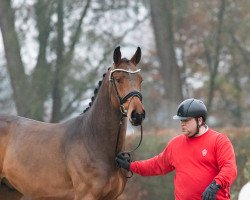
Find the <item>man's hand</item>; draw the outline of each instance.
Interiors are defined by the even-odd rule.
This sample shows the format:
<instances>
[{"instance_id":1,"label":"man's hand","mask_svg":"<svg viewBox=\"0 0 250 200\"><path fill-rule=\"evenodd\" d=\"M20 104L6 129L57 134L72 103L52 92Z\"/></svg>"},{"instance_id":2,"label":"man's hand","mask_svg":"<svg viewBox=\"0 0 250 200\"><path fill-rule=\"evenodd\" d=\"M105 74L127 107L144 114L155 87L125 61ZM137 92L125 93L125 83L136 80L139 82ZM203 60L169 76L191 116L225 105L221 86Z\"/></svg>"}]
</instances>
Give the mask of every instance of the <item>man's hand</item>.
<instances>
[{"instance_id":1,"label":"man's hand","mask_svg":"<svg viewBox=\"0 0 250 200\"><path fill-rule=\"evenodd\" d=\"M220 185L216 184L216 183L214 180L205 190L202 195L202 200L214 200L216 199L216 195L217 191L221 188Z\"/></svg>"},{"instance_id":2,"label":"man's hand","mask_svg":"<svg viewBox=\"0 0 250 200\"><path fill-rule=\"evenodd\" d=\"M116 160L117 163L119 167L123 168L129 171L130 171L130 164L131 160L130 157L126 156L126 154L124 153L118 153L115 160Z\"/></svg>"}]
</instances>

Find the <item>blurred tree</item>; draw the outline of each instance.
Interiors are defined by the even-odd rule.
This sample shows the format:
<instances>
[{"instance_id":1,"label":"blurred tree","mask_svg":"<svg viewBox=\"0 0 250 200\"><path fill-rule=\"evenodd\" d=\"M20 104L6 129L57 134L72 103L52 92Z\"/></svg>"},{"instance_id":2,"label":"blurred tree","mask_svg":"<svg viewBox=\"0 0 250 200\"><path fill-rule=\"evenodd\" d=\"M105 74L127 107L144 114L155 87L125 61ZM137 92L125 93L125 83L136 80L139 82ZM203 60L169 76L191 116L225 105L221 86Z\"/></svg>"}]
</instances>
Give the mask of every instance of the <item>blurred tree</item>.
<instances>
[{"instance_id":1,"label":"blurred tree","mask_svg":"<svg viewBox=\"0 0 250 200\"><path fill-rule=\"evenodd\" d=\"M179 67L177 64L175 49L175 41L174 37L175 33L174 29L173 8L173 1L169 0L157 0L155 1L150 1L150 5L152 22L155 35L155 41L158 55L160 63L160 73L162 76L164 88L165 92L164 91L164 96L166 101L165 103L167 106L167 113L169 114L166 120L166 123L176 111L177 106L183 99L182 86Z\"/></svg>"},{"instance_id":2,"label":"blurred tree","mask_svg":"<svg viewBox=\"0 0 250 200\"><path fill-rule=\"evenodd\" d=\"M46 54L47 54L49 42L49 37L51 33L51 16L54 12L54 1L42 1L38 0L34 6L34 16L38 34L37 38L38 42L38 54L36 63L35 67L32 72L30 79L31 79L32 93L32 103L29 105L32 109L31 117L42 121L45 113L44 108L44 103L47 99L50 92L51 85L51 81L53 76L52 65L48 62ZM22 89L25 90L25 88ZM18 112L20 115L19 111Z\"/></svg>"},{"instance_id":3,"label":"blurred tree","mask_svg":"<svg viewBox=\"0 0 250 200\"><path fill-rule=\"evenodd\" d=\"M249 15L246 8L249 3L246 1L233 1L215 0L205 3L199 0L192 0L186 7L186 12L182 15L187 17L180 23L175 23L176 48L180 50L181 54L180 58L181 62L180 66L184 98L193 96L202 99L206 102L209 112L209 116L213 116L211 122L215 125L223 125L227 124L240 126L246 123L246 118L249 108L248 94L249 90L249 62L247 58L249 53L248 51L249 37L246 33L249 28Z\"/></svg>"},{"instance_id":4,"label":"blurred tree","mask_svg":"<svg viewBox=\"0 0 250 200\"><path fill-rule=\"evenodd\" d=\"M0 92L2 95L0 97L0 109L2 112L6 112L10 111L7 109L13 107L13 102L11 98L10 97L10 88L8 79L5 77L7 77L7 73L5 69L2 67L0 67Z\"/></svg>"},{"instance_id":5,"label":"blurred tree","mask_svg":"<svg viewBox=\"0 0 250 200\"><path fill-rule=\"evenodd\" d=\"M215 26L213 33L208 37L204 39L204 45L206 57L207 65L208 63L209 73L209 86L208 93L207 106L208 112L209 112L211 108L215 90L216 86L215 82L218 75L218 69L220 61L221 61L220 58L222 46L222 41L223 25L224 17L226 2L225 0L220 0L220 6L218 7L217 18L216 20L215 18Z\"/></svg>"},{"instance_id":6,"label":"blurred tree","mask_svg":"<svg viewBox=\"0 0 250 200\"><path fill-rule=\"evenodd\" d=\"M245 83L249 82L249 78L246 78L246 74L249 74L249 69L247 70L248 63L246 59L247 52L238 41L238 35L239 33L241 38L244 34L243 27L238 23L242 20L238 16L240 12L240 17L249 15L243 12L242 6L246 6L245 4L237 5L235 1L227 1L222 0L216 1L211 5L211 9L209 9L208 16L213 16L208 22L210 23L209 34L203 35L204 53L209 71L208 94L207 103L209 112L220 118L221 124L226 123L231 124L235 126L239 126L243 125L244 117L246 113L242 111L245 110L247 103L246 99L247 95ZM223 110L223 112L218 112L218 110Z\"/></svg>"},{"instance_id":7,"label":"blurred tree","mask_svg":"<svg viewBox=\"0 0 250 200\"><path fill-rule=\"evenodd\" d=\"M97 68L102 69L107 63L111 64L112 60L110 56L116 44L121 43L124 37L144 20L144 16L140 19L135 17L139 12L136 8L137 4L132 3L130 4L126 1L114 2L113 0L99 1L94 1L91 5L91 0L87 0L83 2L79 0L70 1L66 0L35 0L28 3L26 2L8 1L0 0L0 26L5 49L6 64L11 83L15 105L18 114L24 116L40 120L49 120L56 123L75 112L81 103L82 98L89 98L89 94L88 89L93 87L93 84L99 72ZM34 67L30 68L30 62L22 62L31 55L24 54L24 50L31 47L26 43L32 43L32 48L37 47L32 53L37 55L35 61ZM123 13L113 15L114 20L133 19L128 27L121 23L116 25L107 23L112 12ZM82 45L81 50L84 54L79 55L80 49L79 45ZM32 42L28 41L31 33ZM93 55L88 54L89 51L93 52ZM106 23L108 26L99 26ZM120 30L115 27L124 27ZM119 30L118 34L113 29ZM123 16L120 18L115 16Z\"/></svg>"},{"instance_id":8,"label":"blurred tree","mask_svg":"<svg viewBox=\"0 0 250 200\"><path fill-rule=\"evenodd\" d=\"M0 1L0 25L2 33L5 52L8 70L13 91L13 94L18 112L22 115L30 116L31 112L30 102L28 97L33 93L30 90L30 86L28 83L28 79L24 71L24 67L22 61L20 53L20 47L19 43L15 29L14 11L12 9L10 4L11 2L7 0L2 0L4 1Z\"/></svg>"}]
</instances>

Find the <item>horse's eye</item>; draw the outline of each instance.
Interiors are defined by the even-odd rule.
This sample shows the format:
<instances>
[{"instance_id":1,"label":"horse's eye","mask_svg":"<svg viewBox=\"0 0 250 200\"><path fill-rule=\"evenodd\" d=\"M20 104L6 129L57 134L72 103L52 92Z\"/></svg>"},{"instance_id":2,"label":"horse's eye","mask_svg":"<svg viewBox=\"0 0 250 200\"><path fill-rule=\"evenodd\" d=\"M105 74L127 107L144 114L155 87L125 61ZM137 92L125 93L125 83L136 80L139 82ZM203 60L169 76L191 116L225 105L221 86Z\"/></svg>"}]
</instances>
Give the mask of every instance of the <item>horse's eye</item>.
<instances>
[{"instance_id":1,"label":"horse's eye","mask_svg":"<svg viewBox=\"0 0 250 200\"><path fill-rule=\"evenodd\" d=\"M140 76L138 79L138 81L141 85L143 81L143 80Z\"/></svg>"},{"instance_id":2,"label":"horse's eye","mask_svg":"<svg viewBox=\"0 0 250 200\"><path fill-rule=\"evenodd\" d=\"M120 78L116 78L115 80L118 84L122 83L122 79Z\"/></svg>"}]
</instances>

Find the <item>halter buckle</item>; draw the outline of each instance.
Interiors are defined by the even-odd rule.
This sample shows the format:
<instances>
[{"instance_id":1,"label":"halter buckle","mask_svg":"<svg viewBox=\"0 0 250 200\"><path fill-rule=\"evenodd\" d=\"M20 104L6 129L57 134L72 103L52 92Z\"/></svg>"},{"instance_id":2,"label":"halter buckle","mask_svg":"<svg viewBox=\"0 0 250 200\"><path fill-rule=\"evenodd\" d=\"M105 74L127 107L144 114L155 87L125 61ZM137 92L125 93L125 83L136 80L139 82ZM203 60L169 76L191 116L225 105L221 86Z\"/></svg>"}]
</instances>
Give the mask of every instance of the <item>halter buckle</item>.
<instances>
[{"instance_id":1,"label":"halter buckle","mask_svg":"<svg viewBox=\"0 0 250 200\"><path fill-rule=\"evenodd\" d=\"M129 111L125 109L124 105L120 105L120 110L123 116L126 117L127 117L127 112Z\"/></svg>"}]
</instances>

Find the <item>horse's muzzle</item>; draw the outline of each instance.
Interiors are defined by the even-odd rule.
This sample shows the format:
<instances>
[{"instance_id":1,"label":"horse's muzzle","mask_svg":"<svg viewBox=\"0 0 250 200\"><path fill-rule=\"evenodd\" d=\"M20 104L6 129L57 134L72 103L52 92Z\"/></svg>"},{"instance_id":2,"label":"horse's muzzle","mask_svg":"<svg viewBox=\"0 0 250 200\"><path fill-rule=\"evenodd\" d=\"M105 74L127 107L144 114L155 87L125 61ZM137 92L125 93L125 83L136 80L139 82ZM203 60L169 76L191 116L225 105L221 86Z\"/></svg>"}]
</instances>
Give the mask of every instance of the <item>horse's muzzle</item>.
<instances>
[{"instance_id":1,"label":"horse's muzzle","mask_svg":"<svg viewBox=\"0 0 250 200\"><path fill-rule=\"evenodd\" d=\"M143 120L145 119L146 114L144 110L143 111L142 113L137 113L134 109L131 114L131 118L130 121L132 125L137 126L141 125Z\"/></svg>"}]
</instances>

